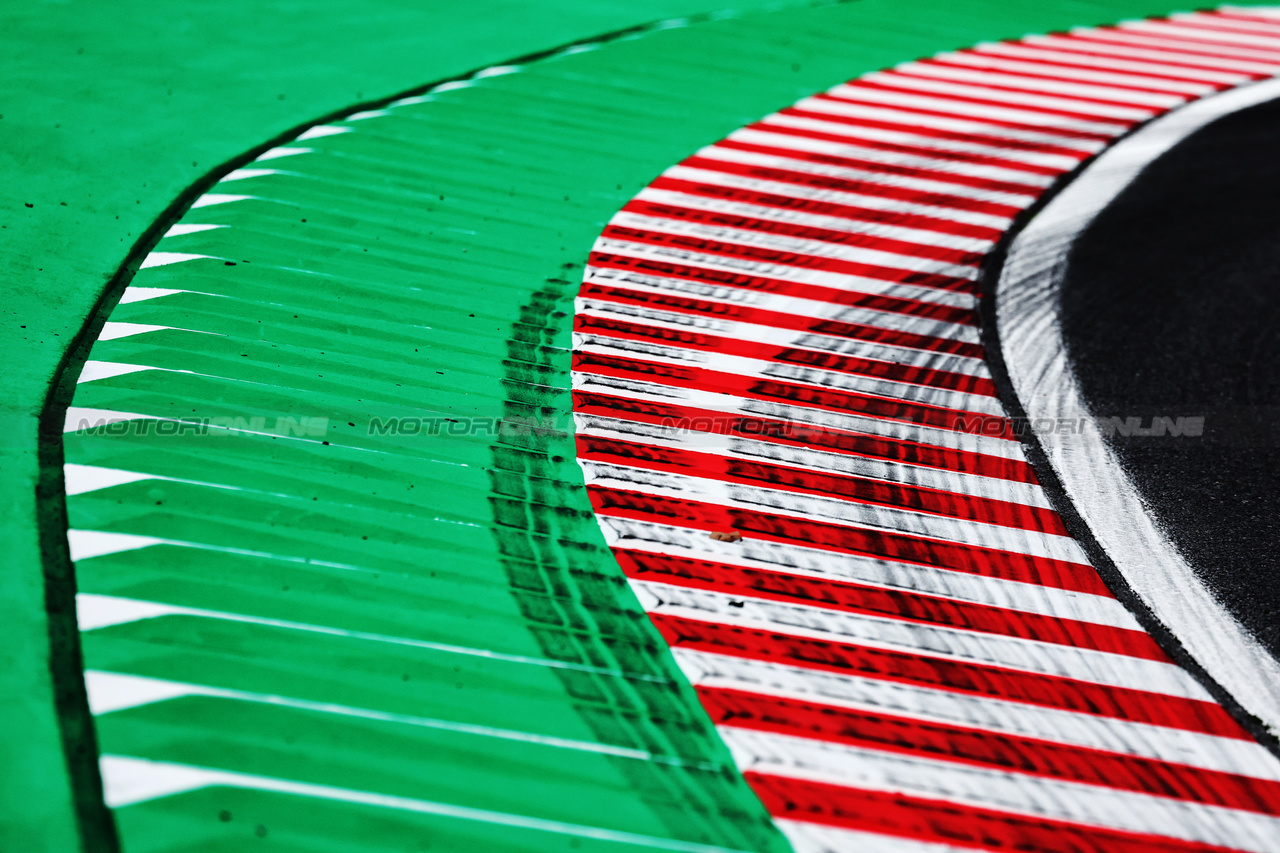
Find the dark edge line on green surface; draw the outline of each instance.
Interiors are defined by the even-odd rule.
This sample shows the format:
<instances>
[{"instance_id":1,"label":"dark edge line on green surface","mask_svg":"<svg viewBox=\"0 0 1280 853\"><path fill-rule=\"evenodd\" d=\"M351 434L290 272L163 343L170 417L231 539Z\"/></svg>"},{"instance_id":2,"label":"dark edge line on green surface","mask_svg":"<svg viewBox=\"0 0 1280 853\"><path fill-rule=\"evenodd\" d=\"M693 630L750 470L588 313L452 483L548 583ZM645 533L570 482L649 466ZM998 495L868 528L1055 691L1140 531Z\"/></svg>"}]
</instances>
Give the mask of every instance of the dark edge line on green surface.
<instances>
[{"instance_id":1,"label":"dark edge line on green surface","mask_svg":"<svg viewBox=\"0 0 1280 853\"><path fill-rule=\"evenodd\" d=\"M426 94L438 85L474 79L478 73L498 65L525 65L544 60L576 47L606 43L668 27L676 19L687 25L717 20L732 8L646 22L533 52L499 63L489 62L465 72L416 85L393 94L352 104L296 125L207 171L179 194L133 244L124 261L108 281L84 323L60 358L39 414L37 433L38 478L36 488L36 518L49 638L49 665L61 740L68 770L83 853L121 853L122 849L111 810L105 805L96 734L83 677L83 659L75 607L77 587L67 539L68 526L64 464L63 426L81 371L103 326L143 261L168 229L186 213L192 204L227 174L256 160L262 153L296 139L303 131L361 112L384 108L403 98ZM845 5L859 0L813 0L806 7Z\"/></svg>"},{"instance_id":2,"label":"dark edge line on green surface","mask_svg":"<svg viewBox=\"0 0 1280 853\"><path fill-rule=\"evenodd\" d=\"M1258 743L1280 759L1280 740L1262 721L1247 710L1188 653L1181 642L1136 593L1095 537L1058 478L1034 430L1022 430L1017 434L1043 489L1071 535L1081 546L1108 588L1170 657L1202 685ZM991 371L1000 401L1012 419L1026 421L1027 414L1013 387L1004 358L997 320L998 286L1012 243L1036 215L1087 169L1103 153L1152 122L1201 99L1197 99L1134 126L1055 181L1032 205L1019 213L991 252L984 258L979 274L979 330L984 349L984 360Z\"/></svg>"}]
</instances>

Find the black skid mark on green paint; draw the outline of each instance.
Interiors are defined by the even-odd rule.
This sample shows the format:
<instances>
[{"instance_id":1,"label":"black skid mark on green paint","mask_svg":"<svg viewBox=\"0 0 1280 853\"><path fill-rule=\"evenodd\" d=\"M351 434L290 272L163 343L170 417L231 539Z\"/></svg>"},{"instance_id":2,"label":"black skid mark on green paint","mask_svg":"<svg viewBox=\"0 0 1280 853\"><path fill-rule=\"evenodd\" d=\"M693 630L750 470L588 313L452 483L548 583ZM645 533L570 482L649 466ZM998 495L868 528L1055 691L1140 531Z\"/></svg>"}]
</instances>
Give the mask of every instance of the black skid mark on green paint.
<instances>
[{"instance_id":1,"label":"black skid mark on green paint","mask_svg":"<svg viewBox=\"0 0 1280 853\"><path fill-rule=\"evenodd\" d=\"M613 764L678 839L758 850L786 849L724 751L709 719L701 713L695 694L679 677L662 640L635 602L620 608L618 600L632 598L624 576L602 539L576 463L567 382L553 388L538 381L541 377L567 375L571 357L567 344L577 286L566 279L548 278L521 309L510 331L503 371L505 428L491 448L493 531L512 593L547 658L585 667L555 670L578 713L600 741L667 757L656 762L614 757ZM670 772L669 764L683 762L694 772ZM734 837L723 837L724 828L734 829Z\"/></svg>"}]
</instances>

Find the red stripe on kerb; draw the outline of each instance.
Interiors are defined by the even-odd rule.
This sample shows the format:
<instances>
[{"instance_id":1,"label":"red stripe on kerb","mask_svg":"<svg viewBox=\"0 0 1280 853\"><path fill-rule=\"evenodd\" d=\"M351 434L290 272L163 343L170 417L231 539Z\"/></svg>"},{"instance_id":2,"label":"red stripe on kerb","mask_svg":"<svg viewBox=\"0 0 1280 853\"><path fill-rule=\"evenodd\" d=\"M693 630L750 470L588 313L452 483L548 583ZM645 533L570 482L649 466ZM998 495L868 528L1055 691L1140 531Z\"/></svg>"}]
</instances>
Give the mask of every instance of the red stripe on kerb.
<instances>
[{"instance_id":1,"label":"red stripe on kerb","mask_svg":"<svg viewBox=\"0 0 1280 853\"><path fill-rule=\"evenodd\" d=\"M679 617L659 612L650 617L671 646L906 684L945 691L1215 735L1227 738L1246 740L1250 737L1218 704L1136 689L1090 683L1068 678L920 654L800 636L765 629Z\"/></svg>"},{"instance_id":2,"label":"red stripe on kerb","mask_svg":"<svg viewBox=\"0 0 1280 853\"><path fill-rule=\"evenodd\" d=\"M1170 62L1139 56L1112 56L1106 58L1115 61L1134 63L1142 67L1135 69L1126 69L1127 73L1149 76L1166 76L1188 84L1224 85L1229 88L1247 79L1248 75L1235 71L1219 69L1197 68L1182 62ZM1096 57L1090 57L1083 51L1071 48L1063 49L1052 44L1038 43L1018 45L1018 53L993 52L989 55L1016 58L1027 55L1053 55L1056 62L1065 63L1083 69L1102 71L1110 70ZM1223 76L1240 77L1229 82L1221 80ZM1145 68L1165 69L1163 71L1147 72ZM1154 112L1161 112L1156 108L1149 108Z\"/></svg>"},{"instance_id":3,"label":"red stripe on kerb","mask_svg":"<svg viewBox=\"0 0 1280 853\"><path fill-rule=\"evenodd\" d=\"M633 399L591 392L574 391L574 412L679 429L740 437L782 445L864 457L1032 484L1038 483L1032 468L1024 461L944 448L793 421L786 421L762 415L732 414L722 411Z\"/></svg>"},{"instance_id":4,"label":"red stripe on kerb","mask_svg":"<svg viewBox=\"0 0 1280 853\"><path fill-rule=\"evenodd\" d=\"M885 210L750 190L659 176L650 186L656 189L678 192L711 199L776 208L783 210L852 220L856 222L888 224L995 241L1004 232L1000 229L958 222L948 219L909 212ZM803 135L811 135L815 138L830 138L839 142L842 137L805 131Z\"/></svg>"},{"instance_id":5,"label":"red stripe on kerb","mask_svg":"<svg viewBox=\"0 0 1280 853\"><path fill-rule=\"evenodd\" d=\"M729 725L989 768L1003 772L1015 772L1273 815L1280 814L1280 783L1140 757L919 719L825 705L791 698L771 696L730 689L700 686L696 688L707 712L718 725Z\"/></svg>"},{"instance_id":6,"label":"red stripe on kerb","mask_svg":"<svg viewBox=\"0 0 1280 853\"><path fill-rule=\"evenodd\" d=\"M1196 56L1229 61L1245 61L1259 64L1276 63L1279 58L1275 54L1262 49L1253 49L1236 46L1226 52L1212 49L1212 45L1148 31L1138 31L1113 27L1099 27L1094 35L1086 34L1078 37L1082 43L1095 42L1110 45L1130 45L1143 50L1160 50L1176 54ZM1101 33L1107 34L1104 38Z\"/></svg>"},{"instance_id":7,"label":"red stripe on kerb","mask_svg":"<svg viewBox=\"0 0 1280 853\"><path fill-rule=\"evenodd\" d=\"M831 390L820 386L745 376L697 367L581 352L573 354L573 369L581 373L651 382L663 386L713 392L749 399L764 400L841 413L913 424L924 424L944 430L973 431L972 423L992 424L990 431L983 429L982 434L1010 441L1015 439L1011 425L1004 418L843 390Z\"/></svg>"},{"instance_id":8,"label":"red stripe on kerb","mask_svg":"<svg viewBox=\"0 0 1280 853\"><path fill-rule=\"evenodd\" d=\"M892 792L867 790L772 775L746 770L744 776L772 815L776 817L951 845L1014 853L1156 853L1237 853L1238 849L1147 834L1107 829Z\"/></svg>"},{"instance_id":9,"label":"red stripe on kerb","mask_svg":"<svg viewBox=\"0 0 1280 853\"><path fill-rule=\"evenodd\" d=\"M974 291L973 279L838 259L816 255L745 245L717 239L675 234L626 226L609 225L603 232L602 237L629 242L744 260L755 263L786 266L834 273L883 281L949 290ZM971 262L966 266L976 266Z\"/></svg>"},{"instance_id":10,"label":"red stripe on kerb","mask_svg":"<svg viewBox=\"0 0 1280 853\"><path fill-rule=\"evenodd\" d=\"M579 457L622 465L819 496L837 498L853 503L867 503L1065 536L1067 532L1058 515L1053 510L855 476L774 464L766 461L727 456L591 436L578 436L577 445Z\"/></svg>"},{"instance_id":11,"label":"red stripe on kerb","mask_svg":"<svg viewBox=\"0 0 1280 853\"><path fill-rule=\"evenodd\" d=\"M639 551L618 550L615 555L628 577L726 593L814 606L988 633L1167 662L1169 658L1145 632L1047 616L906 591L829 579Z\"/></svg>"},{"instance_id":12,"label":"red stripe on kerb","mask_svg":"<svg viewBox=\"0 0 1280 853\"><path fill-rule=\"evenodd\" d=\"M963 356L969 358L981 358L984 350L980 344L821 317L807 317L727 302L718 302L672 293L653 293L605 283L588 282L580 292L581 296L620 304L640 306L694 316L699 315L762 326L813 333L817 335L876 343ZM639 273L719 286L697 277L695 268L652 262L615 255L593 254L589 262L593 267L635 271ZM869 297L870 304L851 304L845 307L884 311L877 297ZM734 276L739 279L762 280L744 276Z\"/></svg>"},{"instance_id":13,"label":"red stripe on kerb","mask_svg":"<svg viewBox=\"0 0 1280 853\"><path fill-rule=\"evenodd\" d=\"M1246 22L1237 20L1237 15L1224 9L1214 12L1211 18L1203 15L1193 18L1163 19L1195 27L1204 31L1276 39L1278 49L1280 49L1280 30L1276 26L1276 19L1253 17Z\"/></svg>"},{"instance_id":14,"label":"red stripe on kerb","mask_svg":"<svg viewBox=\"0 0 1280 853\"><path fill-rule=\"evenodd\" d=\"M1116 100L1075 93L1051 92L1032 86L1020 87L1005 83L978 82L950 77L921 74L908 67L893 72L903 77L938 83L948 83L1024 95L1048 96L1057 99L1079 102L1083 105L1096 105L1132 109L1146 110L1154 114L1161 112L1160 108L1135 103L1130 100ZM969 71L975 75L998 75L1004 78L1019 78L1021 74L974 66ZM1090 120L1105 121L1113 121L1108 117L1094 114ZM921 60L922 65L931 64L926 60Z\"/></svg>"},{"instance_id":15,"label":"red stripe on kerb","mask_svg":"<svg viewBox=\"0 0 1280 853\"><path fill-rule=\"evenodd\" d=\"M1110 69L1085 63L1071 62L1055 57L1029 57L1022 54L977 51L969 54L1011 61L1032 63L1049 67L1100 73L1127 75L1156 80L1165 80L1176 83L1208 86L1218 90L1230 87L1230 84L1208 79L1201 75L1193 76L1184 76L1161 71L1139 70L1124 68ZM1044 54L1053 50L1037 44L1020 44L1019 50ZM1171 95L1182 95L1182 91L1170 91ZM1140 58L1134 62L1143 62ZM1103 85L1112 86L1108 83Z\"/></svg>"},{"instance_id":16,"label":"red stripe on kerb","mask_svg":"<svg viewBox=\"0 0 1280 853\"><path fill-rule=\"evenodd\" d=\"M1030 72L1023 70L1009 72L1028 79L1102 87L1117 90L1163 95L1190 99L1196 96L1177 88L1173 88L1099 81L1071 75L1052 73L1057 67L1072 68L1044 60L1026 59L968 51L967 55L991 61L990 70L999 70L996 62L1021 63L1045 68L1045 73ZM983 66L944 57L937 57L924 62L946 67L982 70ZM1121 70L1112 70L1089 68L1094 73L1104 73L1124 77L1139 78L1152 76ZM1109 141L1114 137L1104 134L1097 134L1098 138ZM1198 85L1210 85L1199 81L1193 81Z\"/></svg>"},{"instance_id":17,"label":"red stripe on kerb","mask_svg":"<svg viewBox=\"0 0 1280 853\"><path fill-rule=\"evenodd\" d=\"M995 118L961 110L949 111L939 108L924 108L913 105L909 106L895 107L882 101L869 98L858 98L855 94L842 92L841 94L823 93L813 96L815 100L822 100L845 104L854 104L864 107L878 108L941 118L967 121L1003 129L1040 134L1047 136L1097 142L1110 140L1112 135L1097 131L1088 131L1064 127L1054 124L1035 124ZM950 100L944 96L936 96L936 100L943 102ZM938 60L923 61L941 65L946 64ZM1119 122L1107 122L1115 125Z\"/></svg>"},{"instance_id":18,"label":"red stripe on kerb","mask_svg":"<svg viewBox=\"0 0 1280 853\"><path fill-rule=\"evenodd\" d=\"M1105 596L1112 594L1089 565L871 528L852 526L694 500L649 495L635 491L587 485L587 492L598 515L692 527L710 532L734 530L753 538L928 566L953 571Z\"/></svg>"},{"instance_id":19,"label":"red stripe on kerb","mask_svg":"<svg viewBox=\"0 0 1280 853\"><path fill-rule=\"evenodd\" d=\"M836 167L870 171L880 174L901 176L933 180L997 192L1016 194L1037 193L1040 187L1039 183L1021 182L980 177L943 169L939 167L905 166L873 160L805 151L800 149L744 142L730 138L716 143L713 149L727 149L758 153Z\"/></svg>"},{"instance_id":20,"label":"red stripe on kerb","mask_svg":"<svg viewBox=\"0 0 1280 853\"><path fill-rule=\"evenodd\" d=\"M963 150L949 150L936 144L932 146L902 142L892 142L872 138L865 134L857 135L855 130L840 134L796 127L766 120L745 127L745 129L794 137L833 142L862 148L914 155L939 160L947 160L976 165L992 166L1051 177L1061 174L1062 170L1054 167L1037 165L1023 161Z\"/></svg>"},{"instance_id":21,"label":"red stripe on kerb","mask_svg":"<svg viewBox=\"0 0 1280 853\"><path fill-rule=\"evenodd\" d=\"M1249 14L1246 8L1216 10L1214 14L1219 18L1246 23L1252 26L1260 26L1265 29L1273 30L1280 36L1280 19L1263 15L1257 15Z\"/></svg>"},{"instance_id":22,"label":"red stripe on kerb","mask_svg":"<svg viewBox=\"0 0 1280 853\"><path fill-rule=\"evenodd\" d=\"M1172 31L1171 37L1180 38L1195 42L1209 44L1219 48L1235 50L1243 49L1260 52L1275 51L1280 54L1280 39L1276 39L1276 43L1272 45L1236 42L1229 39L1217 38L1206 32L1206 29L1193 24L1187 24L1177 21L1164 19L1150 22L1159 26L1154 32L1165 33ZM1275 38L1273 35L1259 34L1264 38ZM1135 32L1143 33L1144 29Z\"/></svg>"},{"instance_id":23,"label":"red stripe on kerb","mask_svg":"<svg viewBox=\"0 0 1280 853\"><path fill-rule=\"evenodd\" d=\"M987 252L971 249L961 249L907 240L811 226L720 211L715 211L640 200L635 200L623 207L624 211L657 218L683 222L690 222L770 234L775 234L836 245L854 246L958 264L974 265L981 261Z\"/></svg>"},{"instance_id":24,"label":"red stripe on kerb","mask_svg":"<svg viewBox=\"0 0 1280 853\"><path fill-rule=\"evenodd\" d=\"M1058 116L1083 121L1131 126L1137 122L1131 119L1126 119L1035 104L1030 104L945 92L936 92L909 86L894 85L879 81L858 80L845 84L852 88L861 88L920 97L929 97L1003 109ZM1000 87L988 87L984 84L974 84L967 81L953 81L936 78L923 78L918 76L914 79L931 79L936 82L953 82L959 86L997 89ZM912 75L902 74L906 78Z\"/></svg>"},{"instance_id":25,"label":"red stripe on kerb","mask_svg":"<svg viewBox=\"0 0 1280 853\"><path fill-rule=\"evenodd\" d=\"M827 352L765 344L680 329L672 329L608 318L580 315L575 319L575 330L628 340L648 341L665 345L709 352L718 352L774 362L807 366L830 371L888 379L895 381L995 397L995 389L992 380L965 374L950 373L888 362L839 355Z\"/></svg>"},{"instance_id":26,"label":"red stripe on kerb","mask_svg":"<svg viewBox=\"0 0 1280 853\"><path fill-rule=\"evenodd\" d=\"M644 274L737 289L810 299L835 305L866 307L878 310L892 310L896 313L915 313L937 304L920 300L881 296L851 287L844 289L782 279L753 273L714 269L692 263L637 257L620 253L595 251L589 257L589 264L594 267L631 270ZM976 282L956 278L940 289L968 293L976 293ZM908 283L927 287L931 285L913 281ZM920 348L935 349L939 347L931 345ZM596 286L588 281L585 286Z\"/></svg>"},{"instance_id":27,"label":"red stripe on kerb","mask_svg":"<svg viewBox=\"0 0 1280 853\"><path fill-rule=\"evenodd\" d=\"M639 270L667 277L733 287L741 289L811 300L837 306L861 307L914 316L924 316L950 323L975 325L974 309L957 307L924 300L880 295L853 288L846 289L811 283L791 281L768 276L712 270L708 268L611 254L598 253L591 256L591 266ZM621 236L619 229L612 229L608 236L633 242L641 242L632 236ZM964 286L948 288L954 290L965 290L973 287L969 281L963 281ZM647 241L661 246L662 240Z\"/></svg>"},{"instance_id":28,"label":"red stripe on kerb","mask_svg":"<svg viewBox=\"0 0 1280 853\"><path fill-rule=\"evenodd\" d=\"M1140 53L1147 52L1166 55L1132 57L1141 61L1196 70L1239 75L1243 81L1263 79L1270 75L1265 73L1215 65L1188 62L1185 54L1156 47L1142 47L1133 49ZM1052 41L1036 46L1062 53L1104 61L1110 59L1124 59L1127 48L1123 45L1100 40L1073 39L1069 42ZM1104 50L1102 46L1109 46L1115 50L1109 52Z\"/></svg>"},{"instance_id":29,"label":"red stripe on kerb","mask_svg":"<svg viewBox=\"0 0 1280 853\"><path fill-rule=\"evenodd\" d=\"M972 143L1010 150L1059 155L1082 160L1090 156L1088 152L1072 147L1045 142L1013 138L1007 135L1001 135L1001 128L993 127L989 129L949 130L911 123L909 114L900 121L893 121L883 118L854 117L796 107L789 107L781 110L776 114L857 127L865 127L907 132L938 139ZM972 117L947 116L951 120L979 126L986 124L981 120ZM879 105L876 109L893 113L907 113L904 109L887 105ZM1053 135L1043 129L1036 132L1046 136Z\"/></svg>"},{"instance_id":30,"label":"red stripe on kerb","mask_svg":"<svg viewBox=\"0 0 1280 853\"><path fill-rule=\"evenodd\" d=\"M682 161L683 166L779 183L892 199L939 207L983 213L997 216L1012 217L1022 210L1020 206L982 200L935 191L916 190L894 185L890 176L886 176L883 182L872 180L851 180L822 175L695 156Z\"/></svg>"}]
</instances>

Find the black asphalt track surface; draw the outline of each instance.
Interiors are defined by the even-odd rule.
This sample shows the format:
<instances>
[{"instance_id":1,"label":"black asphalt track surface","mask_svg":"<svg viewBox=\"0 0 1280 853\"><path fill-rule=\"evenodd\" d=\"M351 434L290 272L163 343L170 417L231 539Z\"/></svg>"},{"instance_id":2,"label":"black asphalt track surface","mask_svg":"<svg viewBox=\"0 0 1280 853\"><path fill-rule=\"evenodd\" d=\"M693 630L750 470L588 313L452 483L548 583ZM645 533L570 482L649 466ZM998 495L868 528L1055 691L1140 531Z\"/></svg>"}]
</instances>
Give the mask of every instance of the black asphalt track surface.
<instances>
[{"instance_id":1,"label":"black asphalt track surface","mask_svg":"<svg viewBox=\"0 0 1280 853\"><path fill-rule=\"evenodd\" d=\"M1115 436L1109 440L1151 512L1179 551L1225 606L1280 659L1280 99L1227 116L1200 130L1155 161L1100 214L1072 247L1062 291L1063 334L1089 410L1102 417L1141 417L1140 427L1151 428L1153 417L1205 417L1203 436Z\"/></svg>"}]
</instances>

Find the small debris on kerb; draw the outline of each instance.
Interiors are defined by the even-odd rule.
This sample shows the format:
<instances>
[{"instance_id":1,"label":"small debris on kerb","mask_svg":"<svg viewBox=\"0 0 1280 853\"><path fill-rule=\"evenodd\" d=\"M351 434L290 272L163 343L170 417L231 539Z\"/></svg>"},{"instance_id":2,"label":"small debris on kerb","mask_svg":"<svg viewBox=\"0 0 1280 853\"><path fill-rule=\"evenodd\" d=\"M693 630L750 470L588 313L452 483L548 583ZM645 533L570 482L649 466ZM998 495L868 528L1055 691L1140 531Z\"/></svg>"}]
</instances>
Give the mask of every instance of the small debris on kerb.
<instances>
[{"instance_id":1,"label":"small debris on kerb","mask_svg":"<svg viewBox=\"0 0 1280 853\"><path fill-rule=\"evenodd\" d=\"M718 531L710 533L710 537L714 540L728 542L738 542L743 539L742 535L737 531L729 531L727 532Z\"/></svg>"}]
</instances>

